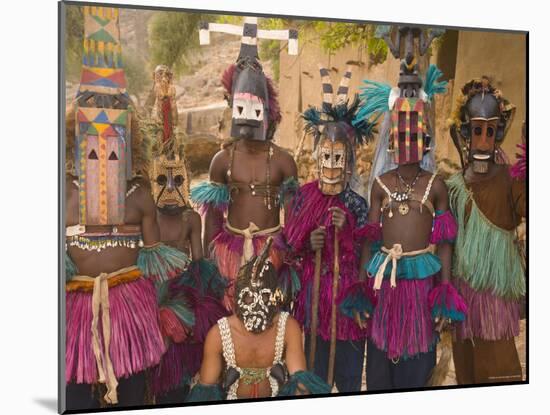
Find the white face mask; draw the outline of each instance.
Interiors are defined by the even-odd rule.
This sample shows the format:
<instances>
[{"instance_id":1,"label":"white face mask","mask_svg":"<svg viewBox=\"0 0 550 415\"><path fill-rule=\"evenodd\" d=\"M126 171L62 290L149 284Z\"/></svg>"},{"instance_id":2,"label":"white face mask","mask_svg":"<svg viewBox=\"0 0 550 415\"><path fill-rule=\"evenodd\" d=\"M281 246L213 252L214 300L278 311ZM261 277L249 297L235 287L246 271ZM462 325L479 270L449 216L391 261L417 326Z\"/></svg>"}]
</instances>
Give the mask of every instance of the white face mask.
<instances>
[{"instance_id":1,"label":"white face mask","mask_svg":"<svg viewBox=\"0 0 550 415\"><path fill-rule=\"evenodd\" d=\"M235 95L233 99L233 111L232 118L236 120L248 120L260 122L263 122L264 118L264 107L263 103L260 98L251 94L245 93L241 93Z\"/></svg>"}]
</instances>

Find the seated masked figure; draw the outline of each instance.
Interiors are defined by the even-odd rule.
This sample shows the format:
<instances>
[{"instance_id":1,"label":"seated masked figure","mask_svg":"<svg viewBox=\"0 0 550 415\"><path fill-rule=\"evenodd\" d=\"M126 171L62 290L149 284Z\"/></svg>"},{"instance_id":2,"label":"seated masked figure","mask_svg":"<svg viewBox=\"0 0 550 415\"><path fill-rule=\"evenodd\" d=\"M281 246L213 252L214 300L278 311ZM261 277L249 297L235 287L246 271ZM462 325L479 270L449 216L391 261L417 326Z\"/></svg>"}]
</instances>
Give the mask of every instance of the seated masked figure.
<instances>
[{"instance_id":1,"label":"seated masked figure","mask_svg":"<svg viewBox=\"0 0 550 415\"><path fill-rule=\"evenodd\" d=\"M298 394L329 393L331 389L322 380L312 373L305 371L305 358L302 346L302 336L298 323L286 312L279 311L279 306L283 301L283 295L278 285L277 273L267 254L273 239L269 238L259 256L253 258L240 269L236 282L235 299L235 308L236 314L220 319L207 335L199 380L188 396L188 402L242 399L276 396L290 396Z\"/></svg>"},{"instance_id":2,"label":"seated masked figure","mask_svg":"<svg viewBox=\"0 0 550 415\"><path fill-rule=\"evenodd\" d=\"M306 333L306 351L310 364L309 368L322 378L327 380L329 372L335 373L333 377L339 392L360 391L364 356L366 331L338 311L332 316L332 307L349 288L358 281L360 252L365 236L368 209L365 199L353 190L351 185L355 164L355 148L370 136L370 123L364 122L355 127L351 124L359 105L357 95L348 108L347 90L351 75L351 67L347 70L337 91L337 100L334 106L332 100L332 86L327 68L320 68L323 84L324 100L322 109L310 108L303 115L306 122L306 129L314 135L319 179L302 185L289 205L284 232L292 253L298 257L298 272L301 284L293 309L294 314ZM315 283L316 253L321 250L320 264L319 287ZM333 335L336 341L334 362L329 362L331 339ZM337 288L334 294L334 278L337 278ZM335 321L335 331L331 330L333 317ZM335 264L340 272L334 276ZM338 243L338 257L334 257Z\"/></svg>"},{"instance_id":3,"label":"seated masked figure","mask_svg":"<svg viewBox=\"0 0 550 415\"><path fill-rule=\"evenodd\" d=\"M286 246L281 236L280 212L288 196L297 187L295 162L287 152L272 143L273 135L281 117L276 92L271 81L264 73L258 57L256 46L243 43L237 62L225 71L222 80L232 112L231 140L214 157L210 166L209 181L198 185L191 192L191 198L200 208L205 217L204 247L216 262L222 276L231 280L226 295L226 306L233 309L234 283L240 267L261 250L267 238L272 235L275 239L270 255L273 264L278 270L283 265Z\"/></svg>"},{"instance_id":4,"label":"seated masked figure","mask_svg":"<svg viewBox=\"0 0 550 415\"><path fill-rule=\"evenodd\" d=\"M522 381L522 370L514 339L520 332L520 305L526 289L525 271L516 228L526 214L526 187L525 176L527 168L525 141L520 147L521 152L518 161L513 167L498 162L499 149L505 137L515 109L491 84L486 77L469 81L462 89L461 103L456 109L451 132L465 166L464 170L452 176L448 181L451 208L458 224L458 234L454 250L453 271L457 286L468 306L468 314L465 320L457 326L456 337L453 343L453 356L458 384L465 384Z\"/></svg>"},{"instance_id":5,"label":"seated masked figure","mask_svg":"<svg viewBox=\"0 0 550 415\"><path fill-rule=\"evenodd\" d=\"M425 386L436 363L436 347L438 340L438 332L445 321L464 319L466 306L450 282L452 243L456 235L456 224L449 208L447 189L443 180L433 173L434 160L428 144L433 142L427 122L429 102L435 91L445 89L443 84L432 85L441 74L435 66L431 66L426 77L425 89L419 89L423 81L416 79L414 98L402 93L411 88L397 88L392 91L389 86L369 81L363 93L364 105L358 115L358 120L369 119L378 112L385 114L371 173L372 181L368 226L372 229L363 249L363 268L359 278L364 281L351 288L341 305L343 311L361 326L368 325L367 355L367 390L379 390L421 387Z\"/></svg>"},{"instance_id":6,"label":"seated masked figure","mask_svg":"<svg viewBox=\"0 0 550 415\"><path fill-rule=\"evenodd\" d=\"M150 388L156 403L179 403L183 402L189 389L190 382L200 367L204 340L208 331L220 317L228 314L222 303L226 282L219 274L214 263L204 258L201 237L202 226L200 215L191 208L189 201L189 179L185 161L184 147L176 126L177 115L171 71L165 65L159 65L154 72L154 79L156 99L152 115L152 123L144 123L149 134L155 137L153 145L153 160L150 174L152 185L152 193L157 209L157 221L160 231L160 239L163 243L180 251L184 255L191 259L188 266L183 273L172 280L157 283L162 332L168 348L159 365L152 370L150 378L151 382Z\"/></svg>"},{"instance_id":7,"label":"seated masked figure","mask_svg":"<svg viewBox=\"0 0 550 415\"><path fill-rule=\"evenodd\" d=\"M188 259L178 251L160 243L155 206L148 181L138 175L146 175L149 155L143 152L145 147L125 87L124 73L119 54L118 9L85 6L85 35L82 76L75 107L69 109L66 118L67 159L66 200L66 252L65 256L66 292L66 355L65 378L67 386L66 409L89 409L107 405L131 406L144 404L145 370L158 364L166 349L159 324L159 312L154 282L178 275L187 265ZM103 49L89 48L93 43L97 15L101 17L111 32L113 43ZM113 53L103 57L102 52Z\"/></svg>"}]
</instances>

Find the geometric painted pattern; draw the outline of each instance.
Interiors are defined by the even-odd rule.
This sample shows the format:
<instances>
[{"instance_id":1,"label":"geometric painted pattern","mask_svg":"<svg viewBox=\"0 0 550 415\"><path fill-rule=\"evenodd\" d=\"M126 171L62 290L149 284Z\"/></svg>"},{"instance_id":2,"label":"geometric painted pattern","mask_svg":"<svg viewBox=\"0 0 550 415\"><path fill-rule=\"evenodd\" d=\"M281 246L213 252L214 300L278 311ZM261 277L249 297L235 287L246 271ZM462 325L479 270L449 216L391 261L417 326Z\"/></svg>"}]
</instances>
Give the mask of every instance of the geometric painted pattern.
<instances>
[{"instance_id":1,"label":"geometric painted pattern","mask_svg":"<svg viewBox=\"0 0 550 415\"><path fill-rule=\"evenodd\" d=\"M131 157L130 150L130 113L124 109L111 109L79 107L77 111L76 123L77 147L76 151L77 169L79 180L79 223L85 225L114 225L124 223L127 161Z\"/></svg>"},{"instance_id":2,"label":"geometric painted pattern","mask_svg":"<svg viewBox=\"0 0 550 415\"><path fill-rule=\"evenodd\" d=\"M92 6L83 6L84 16L84 32L82 69L80 87L77 95L89 91L105 94L118 94L126 92L126 81L122 61L122 53L120 40L119 17L119 10L115 8Z\"/></svg>"},{"instance_id":3,"label":"geometric painted pattern","mask_svg":"<svg viewBox=\"0 0 550 415\"><path fill-rule=\"evenodd\" d=\"M394 161L397 163L404 161L415 160L421 160L424 150L424 139L423 135L425 127L423 120L424 107L424 103L423 99L400 97L396 99L391 115L394 156Z\"/></svg>"}]
</instances>

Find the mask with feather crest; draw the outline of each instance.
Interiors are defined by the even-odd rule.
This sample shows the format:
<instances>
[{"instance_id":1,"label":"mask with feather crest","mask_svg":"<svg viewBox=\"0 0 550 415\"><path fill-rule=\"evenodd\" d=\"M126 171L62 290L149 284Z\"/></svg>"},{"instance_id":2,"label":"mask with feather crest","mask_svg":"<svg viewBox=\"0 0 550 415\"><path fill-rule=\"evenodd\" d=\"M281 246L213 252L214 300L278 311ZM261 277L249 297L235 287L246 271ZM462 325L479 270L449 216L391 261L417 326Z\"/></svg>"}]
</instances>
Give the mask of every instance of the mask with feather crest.
<instances>
[{"instance_id":1,"label":"mask with feather crest","mask_svg":"<svg viewBox=\"0 0 550 415\"><path fill-rule=\"evenodd\" d=\"M363 144L372 137L372 125L367 121L354 124L352 123L359 105L359 97L355 95L353 101L348 105L348 93L351 76L351 67L348 67L337 90L336 104L333 104L333 89L328 70L320 65L320 72L322 83L323 100L321 109L311 107L303 113L306 131L314 136L314 154L316 158L319 178L319 188L325 195L337 195L345 190L355 169L355 149L357 144Z\"/></svg>"}]
</instances>

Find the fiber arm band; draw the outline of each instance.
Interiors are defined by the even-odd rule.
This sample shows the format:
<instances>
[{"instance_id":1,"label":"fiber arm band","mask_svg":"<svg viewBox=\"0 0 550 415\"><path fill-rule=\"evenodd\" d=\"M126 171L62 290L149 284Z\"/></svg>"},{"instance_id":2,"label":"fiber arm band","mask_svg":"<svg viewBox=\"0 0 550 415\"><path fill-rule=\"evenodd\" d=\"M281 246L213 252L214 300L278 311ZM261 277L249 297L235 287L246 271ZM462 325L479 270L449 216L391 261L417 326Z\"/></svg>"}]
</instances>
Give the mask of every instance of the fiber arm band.
<instances>
[{"instance_id":1,"label":"fiber arm band","mask_svg":"<svg viewBox=\"0 0 550 415\"><path fill-rule=\"evenodd\" d=\"M277 396L291 396L313 394L328 394L331 390L328 384L312 372L306 371L298 371L291 375L285 384L281 388Z\"/></svg>"},{"instance_id":2,"label":"fiber arm band","mask_svg":"<svg viewBox=\"0 0 550 415\"><path fill-rule=\"evenodd\" d=\"M227 184L213 182L209 181L205 181L195 186L191 189L191 199L198 207L202 214L210 207L223 211L227 209L229 204L230 198L229 190Z\"/></svg>"},{"instance_id":3,"label":"fiber arm band","mask_svg":"<svg viewBox=\"0 0 550 415\"><path fill-rule=\"evenodd\" d=\"M456 289L450 282L446 281L435 286L430 292L428 296L429 305L431 309L432 318L446 318L455 321L464 321L466 315L467 307L465 302Z\"/></svg>"},{"instance_id":4,"label":"fiber arm band","mask_svg":"<svg viewBox=\"0 0 550 415\"><path fill-rule=\"evenodd\" d=\"M341 313L349 318L354 319L354 312L358 312L362 319L365 313L371 314L376 304L376 298L372 289L368 285L368 280L356 282L349 286L347 290L343 291L338 302Z\"/></svg>"},{"instance_id":5,"label":"fiber arm band","mask_svg":"<svg viewBox=\"0 0 550 415\"><path fill-rule=\"evenodd\" d=\"M434 219L434 223L432 232L430 238L430 244L439 244L443 242L447 242L452 243L455 241L457 234L457 224L455 219L450 210L444 211L446 212L437 211Z\"/></svg>"},{"instance_id":6,"label":"fiber arm band","mask_svg":"<svg viewBox=\"0 0 550 415\"><path fill-rule=\"evenodd\" d=\"M193 402L216 401L220 401L225 400L225 395L220 385L217 384L213 385L208 385L197 383L191 390L189 394L186 399L186 402Z\"/></svg>"}]
</instances>

